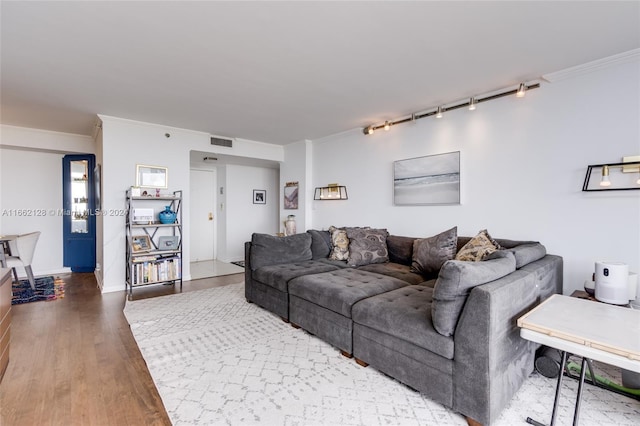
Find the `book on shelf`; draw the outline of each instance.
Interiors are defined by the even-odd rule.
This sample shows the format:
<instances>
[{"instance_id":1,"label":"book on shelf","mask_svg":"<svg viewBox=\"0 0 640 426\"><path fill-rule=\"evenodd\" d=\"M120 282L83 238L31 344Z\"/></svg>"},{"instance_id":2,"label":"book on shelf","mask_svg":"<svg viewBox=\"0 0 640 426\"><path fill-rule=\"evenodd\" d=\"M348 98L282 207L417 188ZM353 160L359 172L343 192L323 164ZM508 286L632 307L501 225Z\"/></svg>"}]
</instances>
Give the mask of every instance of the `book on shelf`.
<instances>
[{"instance_id":1,"label":"book on shelf","mask_svg":"<svg viewBox=\"0 0 640 426\"><path fill-rule=\"evenodd\" d=\"M181 259L178 255L171 257L162 257L133 262L131 266L131 281L133 285L157 282L178 280L181 279Z\"/></svg>"}]
</instances>

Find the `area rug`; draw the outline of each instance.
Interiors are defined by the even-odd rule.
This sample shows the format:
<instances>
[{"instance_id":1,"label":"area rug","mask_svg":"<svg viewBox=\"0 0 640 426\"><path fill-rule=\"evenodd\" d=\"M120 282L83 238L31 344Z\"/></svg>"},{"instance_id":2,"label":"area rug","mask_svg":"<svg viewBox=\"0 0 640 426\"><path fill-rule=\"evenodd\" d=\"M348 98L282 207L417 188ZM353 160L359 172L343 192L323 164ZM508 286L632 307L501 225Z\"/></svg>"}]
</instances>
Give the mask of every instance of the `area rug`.
<instances>
[{"instance_id":1,"label":"area rug","mask_svg":"<svg viewBox=\"0 0 640 426\"><path fill-rule=\"evenodd\" d=\"M173 425L368 425L467 425L466 420L460 415L432 401L371 367L365 368L342 356L338 350L300 329L295 329L261 308L244 300L244 284L239 284L137 301L127 301L124 312ZM580 425L637 425L640 418L640 402L585 384L580 415ZM533 373L493 426L525 425L527 415L546 424L550 419L556 380ZM557 424L569 425L572 421L577 382L567 379L560 402Z\"/></svg>"},{"instance_id":2,"label":"area rug","mask_svg":"<svg viewBox=\"0 0 640 426\"><path fill-rule=\"evenodd\" d=\"M64 297L64 281L57 277L48 276L35 278L35 290L32 289L28 280L22 280L12 284L12 305L20 304L39 301L49 301L59 299Z\"/></svg>"}]
</instances>

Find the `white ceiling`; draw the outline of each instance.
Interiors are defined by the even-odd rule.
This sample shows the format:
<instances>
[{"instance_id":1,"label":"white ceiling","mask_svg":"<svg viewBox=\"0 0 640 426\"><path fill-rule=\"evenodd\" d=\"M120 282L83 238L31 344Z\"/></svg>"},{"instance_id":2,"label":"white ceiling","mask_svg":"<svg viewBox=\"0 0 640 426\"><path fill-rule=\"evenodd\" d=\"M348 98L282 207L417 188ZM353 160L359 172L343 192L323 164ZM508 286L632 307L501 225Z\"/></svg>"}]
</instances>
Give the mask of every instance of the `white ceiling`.
<instances>
[{"instance_id":1,"label":"white ceiling","mask_svg":"<svg viewBox=\"0 0 640 426\"><path fill-rule=\"evenodd\" d=\"M153 2L1 2L1 123L90 135L97 113L277 144L317 138L394 118L538 78L542 75L640 47L640 2L540 2Z\"/></svg>"}]
</instances>

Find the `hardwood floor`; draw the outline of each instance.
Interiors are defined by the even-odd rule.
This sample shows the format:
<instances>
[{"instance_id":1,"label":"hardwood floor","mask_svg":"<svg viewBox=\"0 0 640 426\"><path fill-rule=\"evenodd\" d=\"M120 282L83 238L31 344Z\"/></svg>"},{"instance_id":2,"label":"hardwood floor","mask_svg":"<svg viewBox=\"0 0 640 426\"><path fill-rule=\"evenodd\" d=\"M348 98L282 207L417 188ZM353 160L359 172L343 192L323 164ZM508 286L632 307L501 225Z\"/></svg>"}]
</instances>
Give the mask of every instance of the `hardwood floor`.
<instances>
[{"instance_id":1,"label":"hardwood floor","mask_svg":"<svg viewBox=\"0 0 640 426\"><path fill-rule=\"evenodd\" d=\"M125 292L101 294L97 288L94 274L60 274L65 283L66 297L57 301L31 303L12 306L10 361L3 380L0 384L0 426L66 425L171 425L170 421L122 311L126 300ZM244 279L241 274L183 282L183 292L237 283ZM179 292L179 287L155 285L135 290L133 300L155 297Z\"/></svg>"}]
</instances>

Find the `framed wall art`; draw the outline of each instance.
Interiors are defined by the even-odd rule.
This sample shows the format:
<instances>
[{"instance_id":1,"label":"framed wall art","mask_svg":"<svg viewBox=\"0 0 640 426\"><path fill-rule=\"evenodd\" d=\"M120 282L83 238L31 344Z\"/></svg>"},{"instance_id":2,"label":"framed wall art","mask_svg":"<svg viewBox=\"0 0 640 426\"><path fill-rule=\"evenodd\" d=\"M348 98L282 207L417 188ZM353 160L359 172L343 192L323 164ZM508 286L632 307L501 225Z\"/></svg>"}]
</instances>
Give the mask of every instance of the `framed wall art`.
<instances>
[{"instance_id":1,"label":"framed wall art","mask_svg":"<svg viewBox=\"0 0 640 426\"><path fill-rule=\"evenodd\" d=\"M443 205L460 204L460 151L395 161L393 165L393 189L394 205Z\"/></svg>"},{"instance_id":2,"label":"framed wall art","mask_svg":"<svg viewBox=\"0 0 640 426\"><path fill-rule=\"evenodd\" d=\"M266 204L266 190L253 190L253 204Z\"/></svg>"},{"instance_id":3,"label":"framed wall art","mask_svg":"<svg viewBox=\"0 0 640 426\"><path fill-rule=\"evenodd\" d=\"M284 190L284 209L298 209L298 200L299 188L299 184L296 180L296 182L286 182Z\"/></svg>"},{"instance_id":4,"label":"framed wall art","mask_svg":"<svg viewBox=\"0 0 640 426\"><path fill-rule=\"evenodd\" d=\"M136 186L143 188L162 188L166 189L168 186L168 167L162 167L137 164L136 167Z\"/></svg>"}]
</instances>

